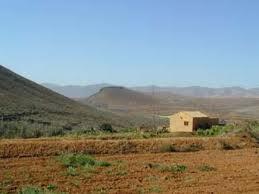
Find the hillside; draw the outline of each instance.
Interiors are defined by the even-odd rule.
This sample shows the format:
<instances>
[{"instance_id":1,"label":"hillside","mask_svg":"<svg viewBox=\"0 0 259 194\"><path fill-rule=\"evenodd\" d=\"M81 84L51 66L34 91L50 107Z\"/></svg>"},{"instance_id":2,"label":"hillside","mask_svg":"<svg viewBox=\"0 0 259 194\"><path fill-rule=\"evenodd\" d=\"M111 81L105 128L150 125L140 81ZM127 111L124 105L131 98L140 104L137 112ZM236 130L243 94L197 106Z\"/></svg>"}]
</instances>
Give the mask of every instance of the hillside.
<instances>
[{"instance_id":1,"label":"hillside","mask_svg":"<svg viewBox=\"0 0 259 194\"><path fill-rule=\"evenodd\" d=\"M52 131L60 130L87 129L98 127L102 123L107 122L117 127L123 127L128 126L131 124L125 119L106 112L99 111L92 107L85 105L83 105L68 98L56 93L21 76L20 76L0 65L0 115L3 115L1 125L0 136L8 131L12 134L17 132L20 128L31 129L47 130Z\"/></svg>"},{"instance_id":2,"label":"hillside","mask_svg":"<svg viewBox=\"0 0 259 194\"><path fill-rule=\"evenodd\" d=\"M145 94L128 89L124 87L106 87L102 89L97 93L82 101L84 102L91 105L112 110L120 110L124 111L134 109L137 107L140 109L144 107L149 107L160 103L159 100L154 98L150 95Z\"/></svg>"}]
</instances>

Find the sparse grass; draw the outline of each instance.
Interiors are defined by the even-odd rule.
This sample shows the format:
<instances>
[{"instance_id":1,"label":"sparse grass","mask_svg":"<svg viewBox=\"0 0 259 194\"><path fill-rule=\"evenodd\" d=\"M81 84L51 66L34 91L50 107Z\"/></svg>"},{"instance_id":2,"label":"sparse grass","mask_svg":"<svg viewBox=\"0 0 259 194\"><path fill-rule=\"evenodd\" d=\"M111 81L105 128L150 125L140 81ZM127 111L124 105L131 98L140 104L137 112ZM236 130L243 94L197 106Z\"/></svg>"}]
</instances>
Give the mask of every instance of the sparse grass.
<instances>
[{"instance_id":1,"label":"sparse grass","mask_svg":"<svg viewBox=\"0 0 259 194\"><path fill-rule=\"evenodd\" d=\"M214 167L210 166L206 164L204 164L200 166L199 165L198 169L203 172L206 172L214 171L218 170Z\"/></svg>"},{"instance_id":2,"label":"sparse grass","mask_svg":"<svg viewBox=\"0 0 259 194\"><path fill-rule=\"evenodd\" d=\"M147 165L151 168L157 169L161 171L162 172L180 173L184 173L187 169L187 166L179 164L167 165L163 165L154 163L150 163Z\"/></svg>"},{"instance_id":3,"label":"sparse grass","mask_svg":"<svg viewBox=\"0 0 259 194\"><path fill-rule=\"evenodd\" d=\"M104 161L99 161L94 158L91 156L84 154L64 154L60 156L59 155L58 159L62 164L63 166L67 167L67 175L71 176L75 176L79 175L79 169L86 173L94 173L96 167L108 167L112 165L108 162Z\"/></svg>"},{"instance_id":4,"label":"sparse grass","mask_svg":"<svg viewBox=\"0 0 259 194\"><path fill-rule=\"evenodd\" d=\"M47 186L47 190L51 191L55 191L57 188L57 186L52 184L50 184Z\"/></svg>"},{"instance_id":5,"label":"sparse grass","mask_svg":"<svg viewBox=\"0 0 259 194\"><path fill-rule=\"evenodd\" d=\"M107 170L106 173L107 175L116 176L124 176L128 175L127 165L126 165L124 161L118 160L119 161L115 161L113 164L114 168Z\"/></svg>"},{"instance_id":6,"label":"sparse grass","mask_svg":"<svg viewBox=\"0 0 259 194\"><path fill-rule=\"evenodd\" d=\"M157 186L152 186L154 187L149 188L149 192L147 193L162 193L162 191L161 187Z\"/></svg>"},{"instance_id":7,"label":"sparse grass","mask_svg":"<svg viewBox=\"0 0 259 194\"><path fill-rule=\"evenodd\" d=\"M74 167L73 166L69 166L67 169L67 175L70 176L75 176L80 175L77 173L77 169Z\"/></svg>"},{"instance_id":8,"label":"sparse grass","mask_svg":"<svg viewBox=\"0 0 259 194\"><path fill-rule=\"evenodd\" d=\"M35 186L28 186L21 189L18 193L19 194L64 194L66 193L58 192L54 192L55 189L56 191L56 187L53 187L53 185L51 186L49 185L46 189L37 187Z\"/></svg>"}]
</instances>

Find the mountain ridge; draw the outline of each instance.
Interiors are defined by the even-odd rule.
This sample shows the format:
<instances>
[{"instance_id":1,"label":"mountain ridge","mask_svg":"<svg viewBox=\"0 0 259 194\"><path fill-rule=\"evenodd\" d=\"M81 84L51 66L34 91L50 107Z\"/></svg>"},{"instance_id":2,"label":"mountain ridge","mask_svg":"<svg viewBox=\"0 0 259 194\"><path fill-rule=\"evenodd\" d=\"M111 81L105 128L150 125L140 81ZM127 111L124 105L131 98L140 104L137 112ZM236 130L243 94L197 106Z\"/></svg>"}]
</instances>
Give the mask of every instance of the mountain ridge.
<instances>
[{"instance_id":1,"label":"mountain ridge","mask_svg":"<svg viewBox=\"0 0 259 194\"><path fill-rule=\"evenodd\" d=\"M149 86L139 86L135 87L127 87L130 89L141 92L146 93L150 93L169 92L173 94L184 96L195 97L204 97L208 98L213 97L222 97L226 98L233 97L250 97L259 98L259 88L244 88L237 86L217 88L203 87L199 86L177 87L172 86L172 87ZM86 98L96 93L101 89L105 87L113 86L115 85L104 83L100 84L81 86L74 85L70 86L64 86L43 84L50 89L71 98ZM69 91L70 87L77 88L77 93L73 93L73 91Z\"/></svg>"}]
</instances>

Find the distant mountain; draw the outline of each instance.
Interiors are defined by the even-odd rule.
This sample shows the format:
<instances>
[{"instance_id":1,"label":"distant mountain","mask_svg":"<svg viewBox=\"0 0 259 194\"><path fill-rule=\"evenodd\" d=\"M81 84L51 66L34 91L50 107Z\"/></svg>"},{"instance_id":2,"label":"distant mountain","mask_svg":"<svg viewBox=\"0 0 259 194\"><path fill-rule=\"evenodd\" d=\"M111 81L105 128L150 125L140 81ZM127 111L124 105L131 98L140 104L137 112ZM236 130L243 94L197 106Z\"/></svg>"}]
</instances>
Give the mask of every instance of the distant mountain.
<instances>
[{"instance_id":1,"label":"distant mountain","mask_svg":"<svg viewBox=\"0 0 259 194\"><path fill-rule=\"evenodd\" d=\"M216 98L221 98L244 97L259 98L259 88L246 89L241 87L234 87L214 88L202 87L198 86L182 87L169 87L149 86L145 86L141 87L134 87L130 88L130 89L144 93L148 93L151 94L152 92L159 96L159 92L167 92L178 95L185 96L193 97ZM61 86L53 84L46 84L45 82L44 86L58 93L68 97L77 99L80 98L86 98L96 93L101 89L105 87L114 86L110 84L100 84L84 86Z\"/></svg>"},{"instance_id":2,"label":"distant mountain","mask_svg":"<svg viewBox=\"0 0 259 194\"><path fill-rule=\"evenodd\" d=\"M239 87L234 87L216 88L212 88L196 86L186 87L167 87L149 86L145 86L143 87L139 87L131 88L137 91L149 93L153 92L157 93L162 92L170 92L174 94L185 96L193 97L212 98L210 97L217 98L224 98L243 97L249 97L253 98L254 97L258 98L259 96L259 88L247 89Z\"/></svg>"},{"instance_id":3,"label":"distant mountain","mask_svg":"<svg viewBox=\"0 0 259 194\"><path fill-rule=\"evenodd\" d=\"M58 85L49 83L43 83L42 85L54 91L67 97L76 99L81 98L85 98L90 96L96 93L102 88L107 87L112 85L109 84L104 84L106 83L93 85L83 86L72 85L62 86Z\"/></svg>"},{"instance_id":4,"label":"distant mountain","mask_svg":"<svg viewBox=\"0 0 259 194\"><path fill-rule=\"evenodd\" d=\"M99 107L101 107L109 109L131 109L135 107L151 106L154 104L158 104L160 100L156 99L155 99L151 96L143 93L128 89L124 87L107 87L103 88L97 93L82 101L86 103L86 104L90 104Z\"/></svg>"},{"instance_id":5,"label":"distant mountain","mask_svg":"<svg viewBox=\"0 0 259 194\"><path fill-rule=\"evenodd\" d=\"M169 115L184 110L201 111L210 115L219 117L223 119L233 120L248 119L259 119L259 98L253 98L247 97L245 98L233 97L234 88L229 91L227 88L222 95L226 97L203 97L183 96L170 92L162 91L152 87L151 92L149 89L142 92L140 92L122 87L107 87L102 89L97 93L86 99L81 101L89 105L107 110L118 113L129 113L133 114L140 113L147 115L157 114L158 115ZM242 89L236 89L239 91Z\"/></svg>"},{"instance_id":6,"label":"distant mountain","mask_svg":"<svg viewBox=\"0 0 259 194\"><path fill-rule=\"evenodd\" d=\"M68 130L79 129L89 129L92 127L97 127L102 123L107 122L117 127L127 127L131 124L126 119L110 113L100 111L90 106L81 104L75 101L56 93L21 76L0 65L0 115L3 115L3 118L6 124L10 124L13 131L9 133L16 133L15 130L22 125L26 126L25 129L33 128L34 129L38 128L47 130L70 129ZM1 131L9 129L9 125L6 125L5 129L0 129L0 130L0 134L7 131ZM10 121L19 123L17 126Z\"/></svg>"}]
</instances>

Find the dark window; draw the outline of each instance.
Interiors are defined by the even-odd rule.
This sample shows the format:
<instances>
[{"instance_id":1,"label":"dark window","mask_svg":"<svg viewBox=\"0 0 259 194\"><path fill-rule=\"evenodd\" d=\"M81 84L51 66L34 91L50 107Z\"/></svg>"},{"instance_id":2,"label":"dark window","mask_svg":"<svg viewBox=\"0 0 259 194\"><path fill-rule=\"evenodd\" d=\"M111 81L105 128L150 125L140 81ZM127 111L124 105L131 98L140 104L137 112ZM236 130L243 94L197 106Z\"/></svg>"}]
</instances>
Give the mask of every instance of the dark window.
<instances>
[{"instance_id":1,"label":"dark window","mask_svg":"<svg viewBox=\"0 0 259 194\"><path fill-rule=\"evenodd\" d=\"M189 125L189 122L188 121L184 121L184 125L187 126Z\"/></svg>"}]
</instances>

